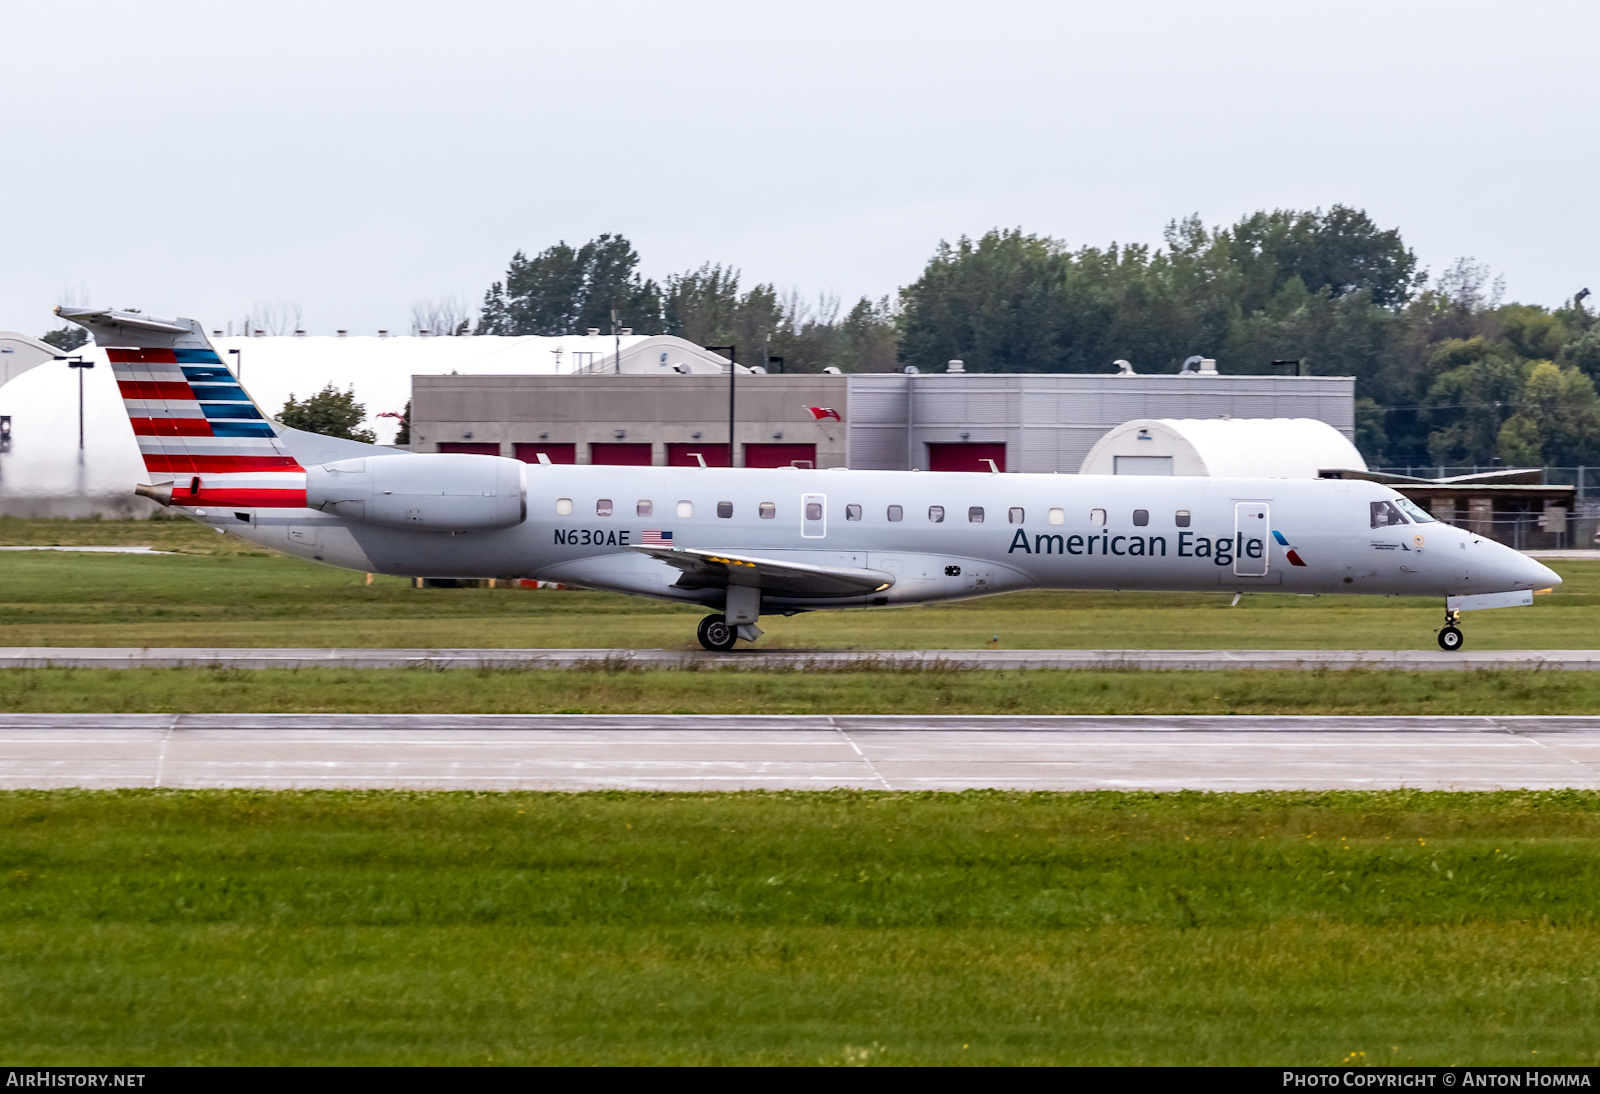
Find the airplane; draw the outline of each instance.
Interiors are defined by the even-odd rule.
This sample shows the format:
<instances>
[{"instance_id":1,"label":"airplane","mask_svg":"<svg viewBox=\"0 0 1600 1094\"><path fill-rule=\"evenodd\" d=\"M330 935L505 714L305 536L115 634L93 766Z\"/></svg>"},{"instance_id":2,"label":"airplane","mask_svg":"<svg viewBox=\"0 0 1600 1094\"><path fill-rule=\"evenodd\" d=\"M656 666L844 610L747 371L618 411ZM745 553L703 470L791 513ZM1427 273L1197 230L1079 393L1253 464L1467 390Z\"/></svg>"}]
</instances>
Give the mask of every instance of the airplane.
<instances>
[{"instance_id":1,"label":"airplane","mask_svg":"<svg viewBox=\"0 0 1600 1094\"><path fill-rule=\"evenodd\" d=\"M1447 652L1462 649L1461 611L1532 604L1532 596L1562 583L1551 569L1497 542L1437 520L1395 490L1368 481L847 470L697 468L530 464L502 456L416 453L298 431L275 421L254 402L193 319L159 320L138 312L57 307L56 315L85 327L108 355L150 478L134 491L209 527L288 554L351 570L414 577L534 579L705 606L696 637L707 650L726 651L759 637L761 616L946 601L1027 589L1206 591L1356 594L1446 598L1438 644Z\"/></svg>"}]
</instances>

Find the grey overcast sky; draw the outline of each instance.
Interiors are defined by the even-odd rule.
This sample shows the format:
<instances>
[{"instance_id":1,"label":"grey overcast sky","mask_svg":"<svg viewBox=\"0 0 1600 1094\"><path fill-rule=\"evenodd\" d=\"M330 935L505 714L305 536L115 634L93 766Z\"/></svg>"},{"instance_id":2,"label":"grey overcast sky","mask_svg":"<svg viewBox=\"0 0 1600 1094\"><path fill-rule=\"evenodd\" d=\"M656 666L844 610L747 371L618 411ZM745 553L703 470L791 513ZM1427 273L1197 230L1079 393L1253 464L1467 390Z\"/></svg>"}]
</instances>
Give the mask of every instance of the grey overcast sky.
<instances>
[{"instance_id":1,"label":"grey overcast sky","mask_svg":"<svg viewBox=\"0 0 1600 1094\"><path fill-rule=\"evenodd\" d=\"M0 327L43 333L59 300L196 316L215 327L265 301L297 302L309 331L407 329L413 301L451 296L474 306L513 253L614 231L633 240L651 277L717 260L804 294L881 295L915 279L939 240L1011 225L1078 244L1158 242L1168 220L1193 212L1215 225L1260 208L1354 205L1396 228L1434 271L1467 254L1504 275L1508 298L1553 305L1600 278L1596 113L1600 6L1591 2L1095 3L968 2L461 2L6 3L0 9Z\"/></svg>"}]
</instances>

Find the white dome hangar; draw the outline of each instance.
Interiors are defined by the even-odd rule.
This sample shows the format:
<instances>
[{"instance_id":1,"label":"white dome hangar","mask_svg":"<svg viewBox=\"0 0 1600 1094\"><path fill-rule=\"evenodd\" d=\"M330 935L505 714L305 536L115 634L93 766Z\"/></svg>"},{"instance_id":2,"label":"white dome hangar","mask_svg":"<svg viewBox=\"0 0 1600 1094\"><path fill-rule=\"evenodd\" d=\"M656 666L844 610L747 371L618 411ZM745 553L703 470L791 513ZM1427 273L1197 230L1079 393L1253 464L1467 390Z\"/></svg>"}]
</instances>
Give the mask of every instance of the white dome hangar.
<instances>
[{"instance_id":1,"label":"white dome hangar","mask_svg":"<svg viewBox=\"0 0 1600 1094\"><path fill-rule=\"evenodd\" d=\"M1110 430L1090 449L1080 468L1080 475L1168 475L1237 478L1317 478L1322 470L1367 470L1365 462L1347 436L1324 421L1308 418L1135 419Z\"/></svg>"}]
</instances>

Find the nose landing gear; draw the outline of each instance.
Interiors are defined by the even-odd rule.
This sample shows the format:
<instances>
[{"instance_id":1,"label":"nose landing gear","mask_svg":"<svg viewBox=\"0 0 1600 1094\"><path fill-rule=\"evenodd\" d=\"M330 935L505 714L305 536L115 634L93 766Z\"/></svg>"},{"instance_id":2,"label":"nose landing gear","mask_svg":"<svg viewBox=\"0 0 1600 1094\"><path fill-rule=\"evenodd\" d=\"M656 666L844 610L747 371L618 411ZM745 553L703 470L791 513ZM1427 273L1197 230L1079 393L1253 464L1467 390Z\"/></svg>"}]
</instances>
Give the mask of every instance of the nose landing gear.
<instances>
[{"instance_id":1,"label":"nose landing gear","mask_svg":"<svg viewBox=\"0 0 1600 1094\"><path fill-rule=\"evenodd\" d=\"M1440 648L1448 652L1454 652L1460 650L1464 644L1464 636L1458 625L1460 612L1447 610L1445 614L1445 625L1438 633L1437 639Z\"/></svg>"},{"instance_id":2,"label":"nose landing gear","mask_svg":"<svg viewBox=\"0 0 1600 1094\"><path fill-rule=\"evenodd\" d=\"M738 636L737 629L728 623L724 615L704 616L697 627L697 637L701 645L709 651L725 652L733 649Z\"/></svg>"}]
</instances>

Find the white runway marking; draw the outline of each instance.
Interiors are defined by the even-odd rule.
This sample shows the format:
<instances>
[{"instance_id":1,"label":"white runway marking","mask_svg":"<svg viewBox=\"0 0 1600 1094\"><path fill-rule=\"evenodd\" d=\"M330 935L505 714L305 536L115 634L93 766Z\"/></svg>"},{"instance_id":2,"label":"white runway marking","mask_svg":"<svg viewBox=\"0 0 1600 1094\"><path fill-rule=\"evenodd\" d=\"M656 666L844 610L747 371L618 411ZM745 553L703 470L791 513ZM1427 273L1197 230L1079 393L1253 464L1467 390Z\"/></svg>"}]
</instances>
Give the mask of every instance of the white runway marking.
<instances>
[{"instance_id":1,"label":"white runway marking","mask_svg":"<svg viewBox=\"0 0 1600 1094\"><path fill-rule=\"evenodd\" d=\"M0 788L113 787L326 787L585 790L606 788L692 790L853 788L949 791L985 787L1038 790L1129 789L1166 790L1600 788L1600 717L1341 718L1307 717L1107 717L563 715L230 715L0 714Z\"/></svg>"},{"instance_id":2,"label":"white runway marking","mask_svg":"<svg viewBox=\"0 0 1600 1094\"><path fill-rule=\"evenodd\" d=\"M159 551L150 546L68 546L51 545L47 546L0 546L0 551L57 551L87 553L106 553L156 555L172 554L176 552Z\"/></svg>"}]
</instances>

